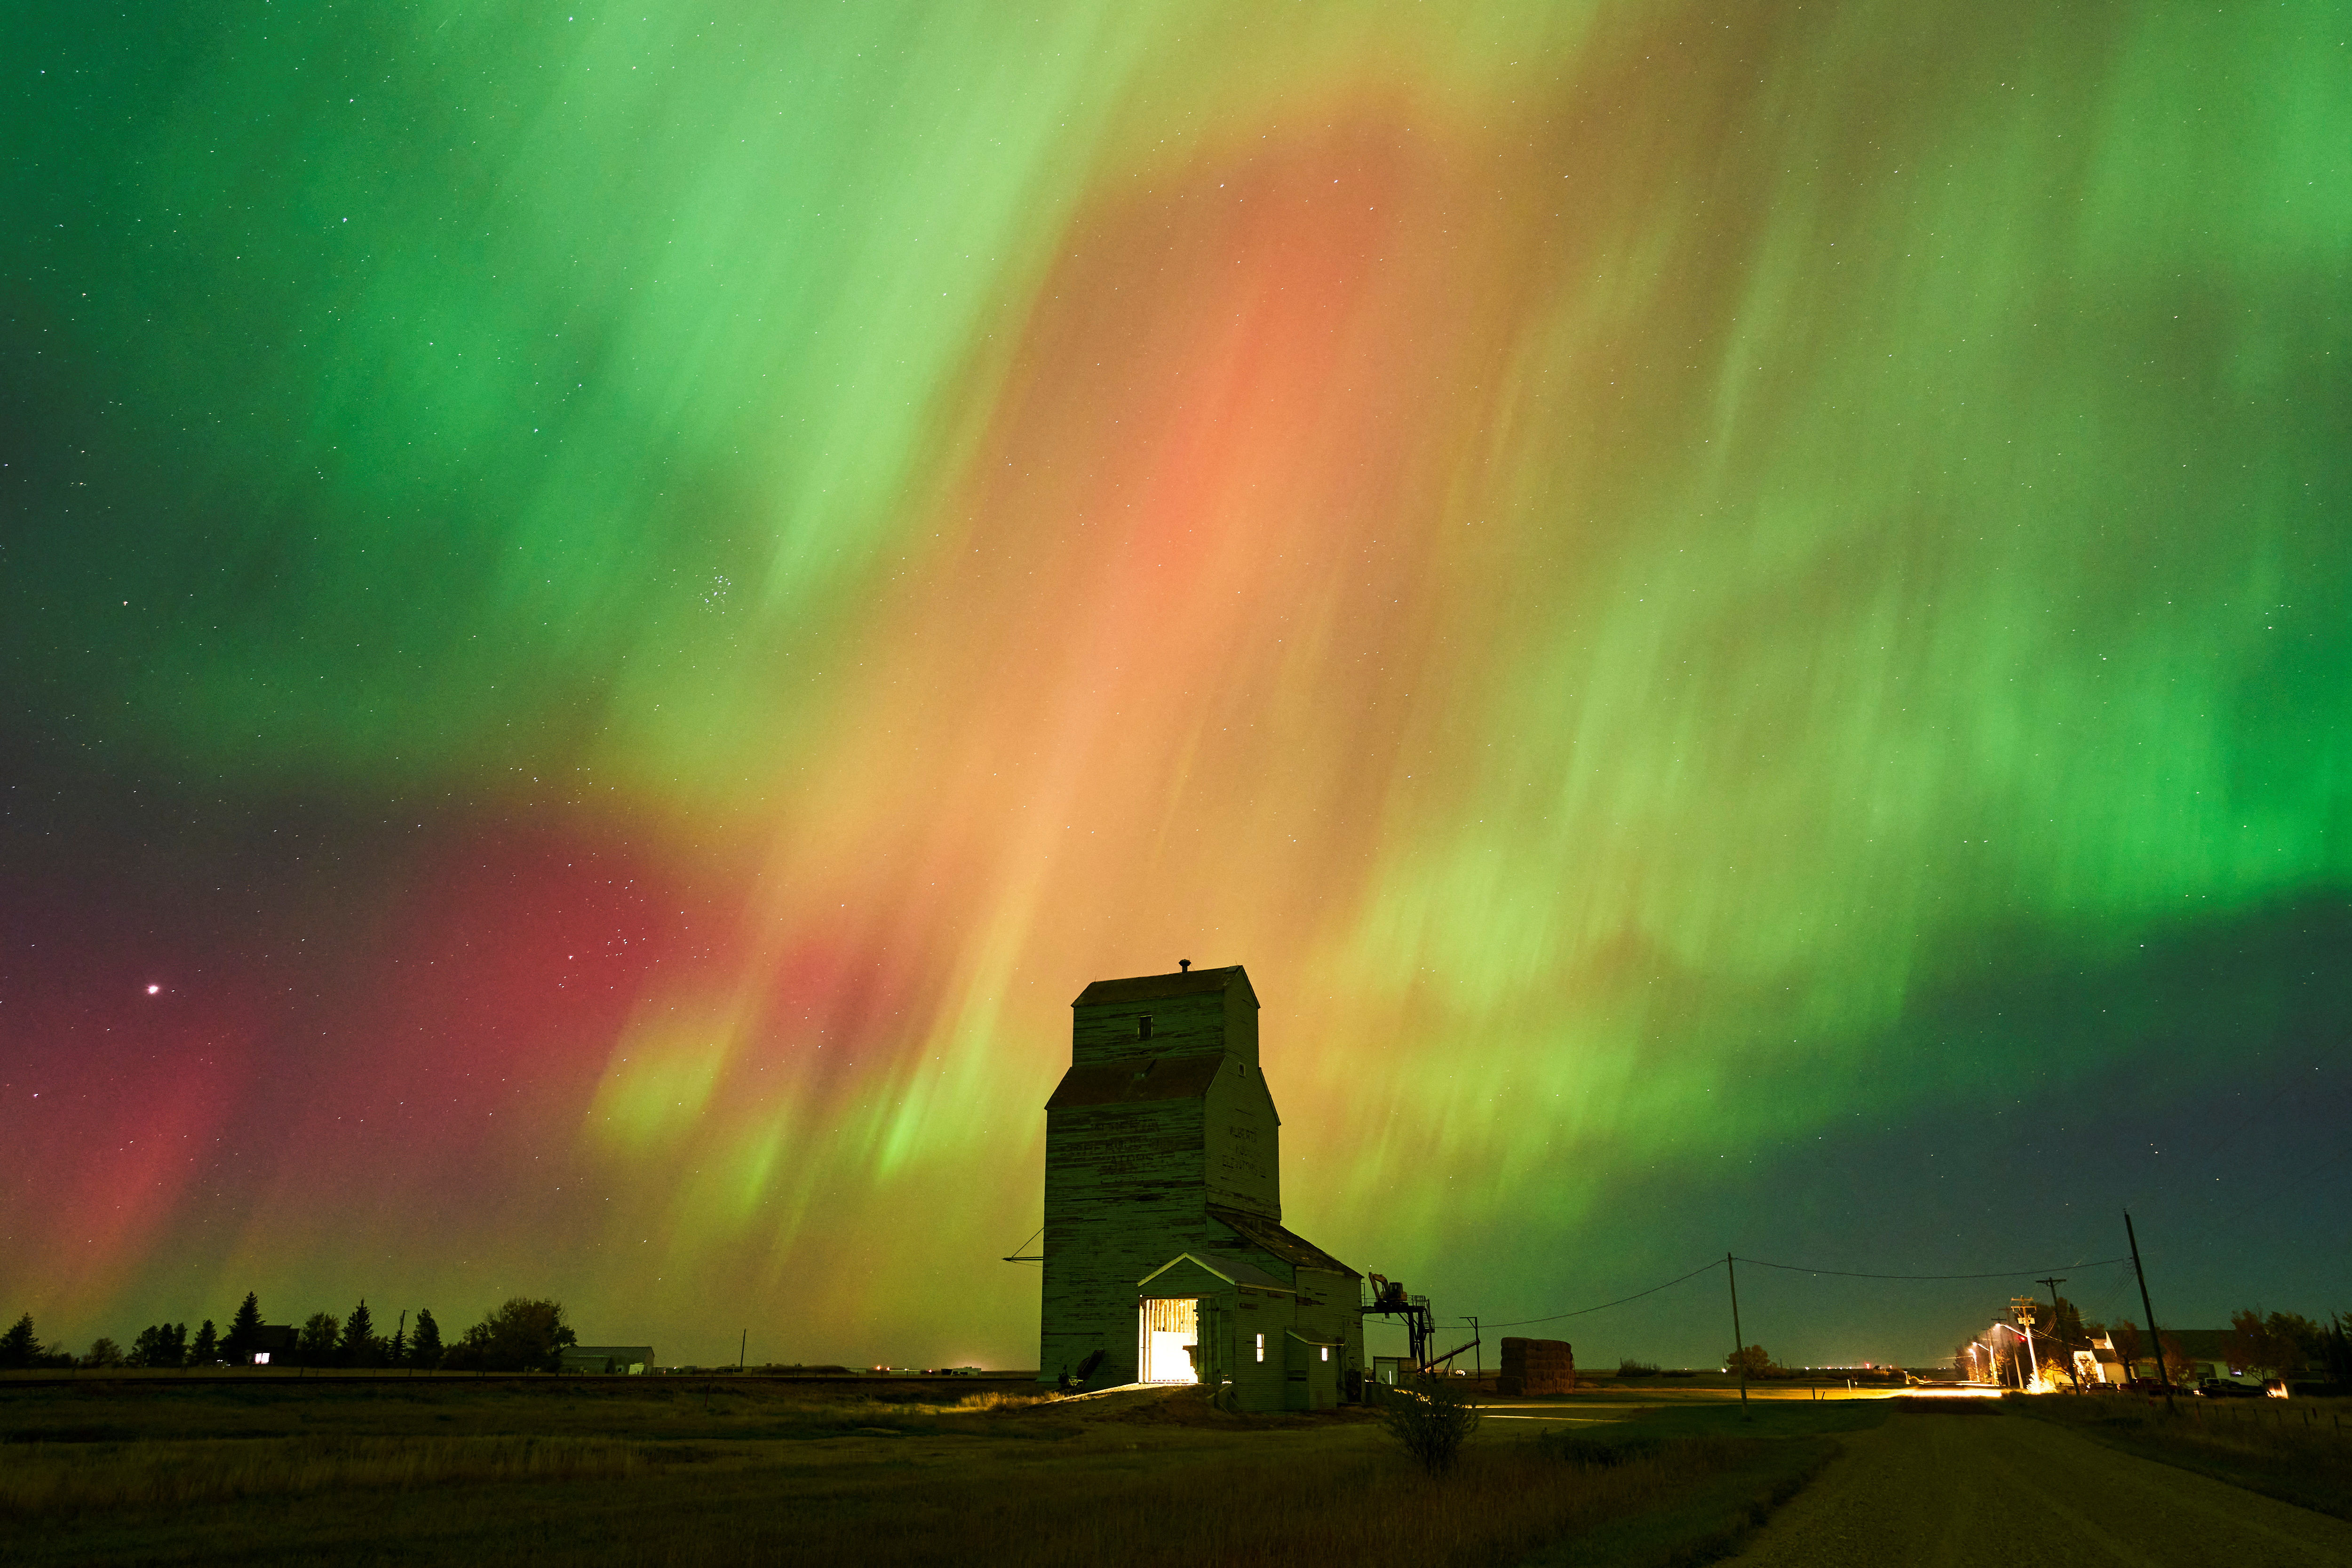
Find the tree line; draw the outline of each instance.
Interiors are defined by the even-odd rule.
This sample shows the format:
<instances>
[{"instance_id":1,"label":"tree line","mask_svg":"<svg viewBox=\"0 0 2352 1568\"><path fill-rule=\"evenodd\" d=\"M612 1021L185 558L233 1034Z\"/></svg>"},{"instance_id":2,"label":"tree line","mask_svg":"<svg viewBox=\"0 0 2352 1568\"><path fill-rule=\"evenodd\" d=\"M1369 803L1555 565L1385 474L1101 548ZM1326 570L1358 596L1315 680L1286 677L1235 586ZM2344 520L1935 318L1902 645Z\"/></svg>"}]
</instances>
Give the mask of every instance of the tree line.
<instances>
[{"instance_id":1,"label":"tree line","mask_svg":"<svg viewBox=\"0 0 2352 1568\"><path fill-rule=\"evenodd\" d=\"M2275 1378L2316 1373L2336 1386L2352 1388L2352 1312L2339 1313L2324 1323L2293 1312L2264 1313L2257 1306L2232 1313L2227 1353L2231 1365ZM2177 1383L2187 1377L2192 1363L2176 1335L2167 1331L2154 1347L2136 1321L2120 1318L2111 1324L2083 1321L2071 1300L2058 1298L2050 1321L2037 1325L2033 1335L2045 1378L2082 1384L2072 1352L2091 1348L2093 1340L2107 1338L2126 1372L2161 1353L2168 1377ZM1995 1360L2004 1365L2021 1358L2022 1343L2002 1347ZM1955 1352L1955 1364L1967 1361L1967 1343ZM2058 1355L2040 1356L2042 1350L2057 1350Z\"/></svg>"},{"instance_id":2,"label":"tree line","mask_svg":"<svg viewBox=\"0 0 2352 1568\"><path fill-rule=\"evenodd\" d=\"M2274 1378L2317 1373L2332 1384L2352 1388L2352 1313L2339 1313L2325 1324L2296 1313L2273 1312L2265 1316L2257 1306L2232 1313L2226 1356L2231 1365ZM2127 1369L2152 1355L2145 1335L2134 1321L2119 1319L2113 1326L2088 1325L2090 1332L2109 1337L2121 1362ZM2158 1346L2168 1377L2178 1383L2189 1373L2191 1363L2174 1333L2164 1332Z\"/></svg>"},{"instance_id":3,"label":"tree line","mask_svg":"<svg viewBox=\"0 0 2352 1568\"><path fill-rule=\"evenodd\" d=\"M324 1311L313 1312L296 1329L288 1346L283 1331L263 1323L256 1294L248 1291L223 1332L207 1318L191 1337L185 1322L152 1324L141 1331L127 1352L112 1338L101 1337L80 1357L59 1346L43 1346L28 1311L0 1337L0 1370L130 1367L186 1369L247 1365L266 1348L272 1364L316 1368L400 1368L426 1371L560 1372L563 1351L578 1342L559 1302L541 1299L511 1298L447 1344L429 1308L417 1310L413 1329L404 1315L389 1337L382 1335L364 1298L343 1319Z\"/></svg>"}]
</instances>

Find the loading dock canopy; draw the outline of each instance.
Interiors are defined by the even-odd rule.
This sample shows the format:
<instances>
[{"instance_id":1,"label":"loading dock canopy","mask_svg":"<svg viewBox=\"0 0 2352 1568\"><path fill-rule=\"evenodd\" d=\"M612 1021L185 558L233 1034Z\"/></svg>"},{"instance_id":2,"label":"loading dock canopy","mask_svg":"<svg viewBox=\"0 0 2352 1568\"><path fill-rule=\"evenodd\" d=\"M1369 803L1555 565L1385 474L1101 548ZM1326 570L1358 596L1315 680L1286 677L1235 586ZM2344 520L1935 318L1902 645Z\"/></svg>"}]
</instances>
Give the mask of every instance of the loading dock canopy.
<instances>
[{"instance_id":1,"label":"loading dock canopy","mask_svg":"<svg viewBox=\"0 0 2352 1568\"><path fill-rule=\"evenodd\" d=\"M1186 1251L1138 1281L1138 1289L1153 1297L1222 1294L1225 1289L1236 1287L1262 1292L1296 1295L1294 1289L1238 1258L1208 1258Z\"/></svg>"}]
</instances>

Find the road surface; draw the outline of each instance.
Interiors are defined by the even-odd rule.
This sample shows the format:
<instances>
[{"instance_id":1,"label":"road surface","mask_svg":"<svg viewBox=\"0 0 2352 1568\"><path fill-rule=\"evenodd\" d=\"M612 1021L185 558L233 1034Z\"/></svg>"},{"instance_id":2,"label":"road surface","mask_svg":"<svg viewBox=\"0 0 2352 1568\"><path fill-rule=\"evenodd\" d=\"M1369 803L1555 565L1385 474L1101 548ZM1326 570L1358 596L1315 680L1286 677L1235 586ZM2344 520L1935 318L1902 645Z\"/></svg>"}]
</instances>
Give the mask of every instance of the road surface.
<instances>
[{"instance_id":1,"label":"road surface","mask_svg":"<svg viewBox=\"0 0 2352 1568\"><path fill-rule=\"evenodd\" d=\"M1935 1568L2125 1565L2146 1568L2343 1568L2352 1565L2352 1523L2284 1503L2206 1477L2120 1453L2032 1418L1988 1413L1897 1411L1877 1428L1845 1435L1844 1454L1776 1516L1736 1561L1748 1568L1882 1568L1894 1564Z\"/></svg>"}]
</instances>

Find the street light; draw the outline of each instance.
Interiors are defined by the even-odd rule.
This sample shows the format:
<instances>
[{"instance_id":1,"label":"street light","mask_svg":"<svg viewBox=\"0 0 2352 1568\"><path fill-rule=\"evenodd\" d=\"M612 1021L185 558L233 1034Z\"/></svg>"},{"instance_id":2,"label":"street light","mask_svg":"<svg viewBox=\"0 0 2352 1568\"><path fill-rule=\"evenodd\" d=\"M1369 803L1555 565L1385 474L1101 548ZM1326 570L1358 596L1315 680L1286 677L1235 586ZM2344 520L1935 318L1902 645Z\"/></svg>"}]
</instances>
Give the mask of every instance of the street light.
<instances>
[{"instance_id":1,"label":"street light","mask_svg":"<svg viewBox=\"0 0 2352 1568\"><path fill-rule=\"evenodd\" d=\"M2006 1322L1997 1322L1992 1325L1993 1330L2006 1329L2024 1342L2030 1382L2026 1374L2021 1374L2021 1392L2036 1392L2042 1387L2038 1366L2033 1363L2032 1339L2029 1329L2021 1330L2016 1326Z\"/></svg>"}]
</instances>

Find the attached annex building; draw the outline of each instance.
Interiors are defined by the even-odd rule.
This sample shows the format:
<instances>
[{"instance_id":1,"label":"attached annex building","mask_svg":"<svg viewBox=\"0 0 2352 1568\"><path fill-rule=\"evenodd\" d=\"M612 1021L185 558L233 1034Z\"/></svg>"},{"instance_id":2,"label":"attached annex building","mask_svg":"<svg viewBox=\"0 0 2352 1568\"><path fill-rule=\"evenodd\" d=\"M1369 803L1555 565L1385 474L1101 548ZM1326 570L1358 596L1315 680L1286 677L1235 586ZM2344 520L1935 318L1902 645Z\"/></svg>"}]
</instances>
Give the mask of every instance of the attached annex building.
<instances>
[{"instance_id":1,"label":"attached annex building","mask_svg":"<svg viewBox=\"0 0 2352 1568\"><path fill-rule=\"evenodd\" d=\"M1075 1001L1072 1062L1048 1103L1040 1381L1096 1388L1135 1383L1209 1384L1244 1410L1322 1409L1356 1395L1364 1362L1357 1271L1281 1226L1277 1114L1259 1064L1256 998L1242 966L1095 982Z\"/></svg>"}]
</instances>

